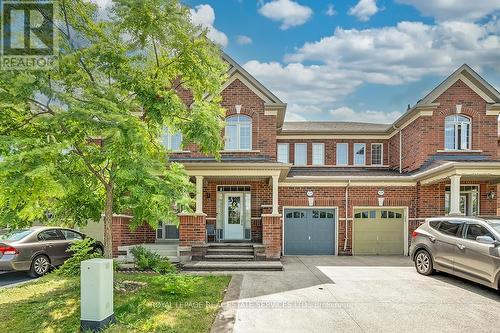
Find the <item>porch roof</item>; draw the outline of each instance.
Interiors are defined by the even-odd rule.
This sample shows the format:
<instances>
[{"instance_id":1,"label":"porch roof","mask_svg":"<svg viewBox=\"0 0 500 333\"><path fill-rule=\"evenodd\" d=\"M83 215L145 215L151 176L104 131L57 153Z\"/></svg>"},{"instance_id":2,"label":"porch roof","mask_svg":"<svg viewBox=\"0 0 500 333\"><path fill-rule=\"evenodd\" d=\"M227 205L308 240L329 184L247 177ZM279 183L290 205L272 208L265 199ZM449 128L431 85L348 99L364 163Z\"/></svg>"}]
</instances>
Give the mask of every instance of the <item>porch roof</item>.
<instances>
[{"instance_id":1,"label":"porch roof","mask_svg":"<svg viewBox=\"0 0 500 333\"><path fill-rule=\"evenodd\" d=\"M422 184L431 184L440 182L448 178L453 175L460 175L465 180L488 181L493 184L500 184L500 161L487 161L479 160L477 161L436 161L428 165L421 169L411 173L400 173L394 170L388 169L348 168L292 168L287 178L279 184L282 186L294 186L301 185L305 186L320 185L345 186L350 185L357 186L388 186L392 185L397 186L414 186L419 182Z\"/></svg>"},{"instance_id":2,"label":"porch roof","mask_svg":"<svg viewBox=\"0 0 500 333\"><path fill-rule=\"evenodd\" d=\"M280 180L285 179L290 169L291 165L277 162L263 162L253 161L238 161L219 163L221 162L182 162L189 176L197 176L221 178L231 177L270 178L268 177L278 176Z\"/></svg>"}]
</instances>

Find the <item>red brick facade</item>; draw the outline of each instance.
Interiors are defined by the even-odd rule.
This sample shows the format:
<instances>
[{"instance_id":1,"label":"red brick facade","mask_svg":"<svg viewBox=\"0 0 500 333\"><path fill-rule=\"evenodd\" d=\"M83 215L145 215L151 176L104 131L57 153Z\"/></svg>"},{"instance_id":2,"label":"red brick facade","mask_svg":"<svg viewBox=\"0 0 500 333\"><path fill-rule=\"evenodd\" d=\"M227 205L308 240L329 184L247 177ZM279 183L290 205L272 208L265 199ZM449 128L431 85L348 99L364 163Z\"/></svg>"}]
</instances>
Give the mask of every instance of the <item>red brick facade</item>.
<instances>
[{"instance_id":1,"label":"red brick facade","mask_svg":"<svg viewBox=\"0 0 500 333\"><path fill-rule=\"evenodd\" d=\"M205 215L187 214L179 214L179 242L180 246L197 246L202 245L206 243L206 219Z\"/></svg>"},{"instance_id":2,"label":"red brick facade","mask_svg":"<svg viewBox=\"0 0 500 333\"><path fill-rule=\"evenodd\" d=\"M492 160L498 160L498 115L486 115L486 101L459 79L447 91L437 98L434 102L439 104L432 116L423 116L414 121L402 130L402 163L403 171L412 171L419 168L433 155L445 154L444 149L444 130L445 117L456 114L456 105L462 105L461 114L471 118L472 128L472 149L480 152ZM399 164L399 135L394 135L390 140L389 145L390 149L389 154L391 156L390 165L396 168ZM477 152L462 152L459 154L477 154Z\"/></svg>"},{"instance_id":3,"label":"red brick facade","mask_svg":"<svg viewBox=\"0 0 500 333\"><path fill-rule=\"evenodd\" d=\"M278 258L281 256L282 238L282 221L281 216L270 215L265 213L262 217L263 239L263 244L265 247L265 253L267 258Z\"/></svg>"},{"instance_id":4,"label":"red brick facade","mask_svg":"<svg viewBox=\"0 0 500 333\"><path fill-rule=\"evenodd\" d=\"M156 238L156 233L150 226L146 225L139 227L135 231L131 231L130 227L130 223L131 217L123 216L114 216L112 225L113 231L113 235L112 239L113 245L113 255L116 256L118 255L118 246L122 246L146 243L151 243L155 242Z\"/></svg>"},{"instance_id":5,"label":"red brick facade","mask_svg":"<svg viewBox=\"0 0 500 333\"><path fill-rule=\"evenodd\" d=\"M354 134L313 132L309 135L295 135L283 132L278 115L261 96L262 87L252 87L236 77L222 92L222 104L228 117L238 113L252 117L252 151L221 151L222 156L238 159L239 163L247 163L248 167L238 166L239 170L251 169L257 164L256 159L277 167L267 166L258 176L245 176L221 173L217 166L206 170L214 173L203 178L202 210L205 215L180 215L180 246L187 247L205 245L206 224L215 224L219 213L217 206L217 186L245 185L250 187L251 199L251 241L265 245L265 255L270 258L280 257L283 244L283 216L271 215L273 199L272 172L284 165L276 163L277 143L289 143L289 163L294 164L295 143L306 143L308 167L312 165L312 143L323 143L325 160L322 170L333 171L338 170L336 163L336 143L348 143L348 167L354 166L354 143L366 144L365 160L364 171L378 170L390 173L394 177L407 177L408 181L404 182L380 180L372 173L366 181L346 186L351 179L363 171L350 175L344 171L342 180L333 179L329 185L306 178L302 184L293 185L296 179L287 175L294 167L279 176L278 211L281 215L285 207L310 207L310 200L305 193L313 191L313 207L331 207L337 209L338 254L352 254L352 228L354 209L358 207L380 207L379 199L383 197L383 206L405 209L408 236L426 218L445 214L445 190L449 182L448 175L426 184L411 177L419 172L423 172L427 164L457 155L460 162L469 157L479 160L492 162L500 160L498 115L493 113L487 114L488 105L484 99L462 80L455 81L447 90L428 104L422 114L409 112L400 124L387 127L387 131ZM457 105L461 105L460 114L471 118L471 151L444 151L445 118L457 113ZM462 185L470 184L479 185L479 212L483 215L495 215L500 209L499 188L489 175L477 173L461 180ZM115 244L129 244L146 240L154 242L154 232L141 229L133 235L126 229L126 223L119 218L115 228ZM194 144L184 146L184 152L171 154L172 159L208 157L201 154ZM383 166L371 166L372 143L383 143ZM192 97L188 91L179 91L180 96L188 102Z\"/></svg>"}]
</instances>

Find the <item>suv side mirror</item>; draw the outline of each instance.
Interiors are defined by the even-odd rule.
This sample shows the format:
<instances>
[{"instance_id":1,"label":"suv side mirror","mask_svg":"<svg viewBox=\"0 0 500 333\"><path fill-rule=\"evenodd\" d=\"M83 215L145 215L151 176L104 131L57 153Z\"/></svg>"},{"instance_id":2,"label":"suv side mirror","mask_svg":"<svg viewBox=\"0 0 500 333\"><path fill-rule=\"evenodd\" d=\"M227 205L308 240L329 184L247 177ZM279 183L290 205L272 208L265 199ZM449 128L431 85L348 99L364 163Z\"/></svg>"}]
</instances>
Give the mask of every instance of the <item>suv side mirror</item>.
<instances>
[{"instance_id":1,"label":"suv side mirror","mask_svg":"<svg viewBox=\"0 0 500 333\"><path fill-rule=\"evenodd\" d=\"M488 236L478 236L477 238L476 236L476 241L483 244L493 245L497 245L497 241L495 241L492 237Z\"/></svg>"}]
</instances>

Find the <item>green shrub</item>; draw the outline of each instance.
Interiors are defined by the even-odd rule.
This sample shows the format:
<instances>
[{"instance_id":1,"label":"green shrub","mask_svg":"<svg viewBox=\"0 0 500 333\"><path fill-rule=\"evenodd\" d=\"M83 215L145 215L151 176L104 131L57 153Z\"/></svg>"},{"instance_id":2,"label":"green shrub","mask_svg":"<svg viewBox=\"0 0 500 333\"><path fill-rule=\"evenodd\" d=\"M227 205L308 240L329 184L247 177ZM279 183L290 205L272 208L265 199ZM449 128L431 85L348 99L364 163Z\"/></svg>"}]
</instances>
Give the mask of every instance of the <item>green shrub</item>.
<instances>
[{"instance_id":1,"label":"green shrub","mask_svg":"<svg viewBox=\"0 0 500 333\"><path fill-rule=\"evenodd\" d=\"M153 269L161 259L159 255L147 249L144 246L140 245L132 248L130 251L134 258L134 262L137 268L144 270Z\"/></svg>"},{"instance_id":2,"label":"green shrub","mask_svg":"<svg viewBox=\"0 0 500 333\"><path fill-rule=\"evenodd\" d=\"M101 257L101 255L94 252L93 244L96 241L90 238L87 238L83 240L77 240L68 248L67 252L71 252L72 256L68 259L65 262L56 272L63 276L79 276L80 272L81 262L85 260Z\"/></svg>"},{"instance_id":3,"label":"green shrub","mask_svg":"<svg viewBox=\"0 0 500 333\"><path fill-rule=\"evenodd\" d=\"M176 266L169 261L168 258L162 258L161 260L157 262L157 263L153 269L156 273L162 274L166 274L175 273L177 272Z\"/></svg>"},{"instance_id":4,"label":"green shrub","mask_svg":"<svg viewBox=\"0 0 500 333\"><path fill-rule=\"evenodd\" d=\"M137 268L141 270L152 270L158 273L163 274L172 273L176 272L175 266L166 258L162 258L160 255L149 250L143 246L139 245L132 248L130 251L134 258L134 262Z\"/></svg>"}]
</instances>

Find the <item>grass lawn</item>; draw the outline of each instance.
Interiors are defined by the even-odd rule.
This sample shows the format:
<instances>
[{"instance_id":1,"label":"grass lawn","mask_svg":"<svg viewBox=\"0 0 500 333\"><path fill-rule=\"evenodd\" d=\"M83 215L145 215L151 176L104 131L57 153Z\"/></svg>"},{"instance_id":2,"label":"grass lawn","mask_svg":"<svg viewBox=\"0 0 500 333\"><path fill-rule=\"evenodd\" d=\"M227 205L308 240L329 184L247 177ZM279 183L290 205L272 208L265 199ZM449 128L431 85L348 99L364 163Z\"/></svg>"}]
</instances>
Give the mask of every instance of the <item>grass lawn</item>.
<instances>
[{"instance_id":1,"label":"grass lawn","mask_svg":"<svg viewBox=\"0 0 500 333\"><path fill-rule=\"evenodd\" d=\"M122 289L114 292L115 315L118 322L102 332L209 332L224 295L224 291L231 278L227 276L152 275L140 274L125 274L115 273L115 281ZM52 273L35 282L9 289L0 290L0 331L6 332L79 332L80 322L80 294L78 278L63 278ZM134 291L124 291L122 281L138 281L147 284Z\"/></svg>"}]
</instances>

